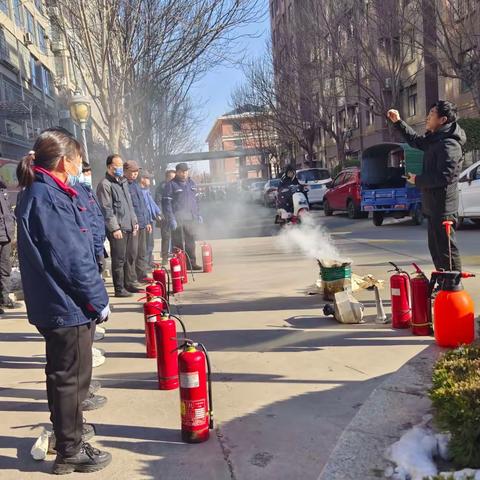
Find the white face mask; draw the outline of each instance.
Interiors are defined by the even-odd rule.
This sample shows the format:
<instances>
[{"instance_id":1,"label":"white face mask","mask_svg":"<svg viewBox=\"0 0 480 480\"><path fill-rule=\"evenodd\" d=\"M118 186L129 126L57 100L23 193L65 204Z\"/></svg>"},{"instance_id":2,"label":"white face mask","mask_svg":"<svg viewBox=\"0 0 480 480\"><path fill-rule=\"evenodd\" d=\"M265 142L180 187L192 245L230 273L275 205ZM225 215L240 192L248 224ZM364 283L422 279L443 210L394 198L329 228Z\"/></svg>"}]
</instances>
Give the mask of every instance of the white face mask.
<instances>
[{"instance_id":1,"label":"white face mask","mask_svg":"<svg viewBox=\"0 0 480 480\"><path fill-rule=\"evenodd\" d=\"M75 175L67 174L67 183L68 185L74 187L72 186L76 185L79 180L81 175L82 175L82 163L80 162L81 163L77 165L77 174Z\"/></svg>"},{"instance_id":2,"label":"white face mask","mask_svg":"<svg viewBox=\"0 0 480 480\"><path fill-rule=\"evenodd\" d=\"M79 181L81 184L86 185L90 187L92 187L92 176L90 175L85 175L83 172L80 176Z\"/></svg>"}]
</instances>

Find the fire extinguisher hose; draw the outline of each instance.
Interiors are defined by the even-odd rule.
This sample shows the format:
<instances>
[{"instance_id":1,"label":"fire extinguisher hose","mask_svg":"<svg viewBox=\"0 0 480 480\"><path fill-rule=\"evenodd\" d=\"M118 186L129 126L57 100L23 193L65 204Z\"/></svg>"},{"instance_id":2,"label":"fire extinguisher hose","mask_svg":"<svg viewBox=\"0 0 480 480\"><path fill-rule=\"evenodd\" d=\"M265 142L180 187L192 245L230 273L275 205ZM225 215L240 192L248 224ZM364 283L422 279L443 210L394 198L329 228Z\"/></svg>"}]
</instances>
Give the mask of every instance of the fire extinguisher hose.
<instances>
[{"instance_id":1,"label":"fire extinguisher hose","mask_svg":"<svg viewBox=\"0 0 480 480\"><path fill-rule=\"evenodd\" d=\"M213 410L213 397L212 388L211 369L211 365L208 353L206 348L203 343L198 343L198 346L202 349L205 354L207 366L207 376L208 386L209 408L209 429L214 429Z\"/></svg>"},{"instance_id":2,"label":"fire extinguisher hose","mask_svg":"<svg viewBox=\"0 0 480 480\"><path fill-rule=\"evenodd\" d=\"M193 271L193 267L190 256L188 254L186 251L187 250L184 250L184 254L185 254L188 260L188 262L190 266L190 273L192 277L193 282L195 282L195 276Z\"/></svg>"},{"instance_id":3,"label":"fire extinguisher hose","mask_svg":"<svg viewBox=\"0 0 480 480\"><path fill-rule=\"evenodd\" d=\"M182 328L184 335L184 339L187 339L187 334L186 327L184 323L181 319L181 318L175 315L171 314L169 314L169 316L176 319L180 324Z\"/></svg>"}]
</instances>

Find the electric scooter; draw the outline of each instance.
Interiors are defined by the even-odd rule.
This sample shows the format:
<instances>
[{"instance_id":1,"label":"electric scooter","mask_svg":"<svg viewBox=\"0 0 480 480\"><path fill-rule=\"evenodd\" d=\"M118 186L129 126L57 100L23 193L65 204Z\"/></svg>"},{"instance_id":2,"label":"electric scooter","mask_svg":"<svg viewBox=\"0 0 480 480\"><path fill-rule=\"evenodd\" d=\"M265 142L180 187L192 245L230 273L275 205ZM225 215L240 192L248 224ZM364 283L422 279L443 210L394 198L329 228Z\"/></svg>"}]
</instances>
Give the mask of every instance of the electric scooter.
<instances>
[{"instance_id":1,"label":"electric scooter","mask_svg":"<svg viewBox=\"0 0 480 480\"><path fill-rule=\"evenodd\" d=\"M277 211L275 219L275 224L285 225L289 223L294 224L300 224L303 215L307 214L310 211L307 197L305 193L305 188L299 185L292 185L290 186L279 189L277 201Z\"/></svg>"}]
</instances>

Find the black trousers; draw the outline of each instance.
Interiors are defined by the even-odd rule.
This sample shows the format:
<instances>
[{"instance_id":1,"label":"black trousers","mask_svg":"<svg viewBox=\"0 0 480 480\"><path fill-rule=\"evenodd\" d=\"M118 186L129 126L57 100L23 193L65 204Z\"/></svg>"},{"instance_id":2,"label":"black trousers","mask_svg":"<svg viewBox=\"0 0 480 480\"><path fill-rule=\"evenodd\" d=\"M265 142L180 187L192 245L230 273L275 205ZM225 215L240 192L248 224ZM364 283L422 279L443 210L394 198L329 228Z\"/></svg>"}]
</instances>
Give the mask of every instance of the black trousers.
<instances>
[{"instance_id":1,"label":"black trousers","mask_svg":"<svg viewBox=\"0 0 480 480\"><path fill-rule=\"evenodd\" d=\"M112 278L113 280L115 292L119 292L132 285L136 282L135 267L131 268L129 263L127 261L128 258L136 258L137 250L135 239L132 232L122 232L124 238L116 240L110 232L108 235L111 251Z\"/></svg>"},{"instance_id":2,"label":"black trousers","mask_svg":"<svg viewBox=\"0 0 480 480\"><path fill-rule=\"evenodd\" d=\"M176 230L172 231L172 241L173 247L185 250L189 258L187 258L187 268L191 268L191 266L196 265L196 257L195 234L195 226L194 222L186 222L180 225Z\"/></svg>"},{"instance_id":3,"label":"black trousers","mask_svg":"<svg viewBox=\"0 0 480 480\"><path fill-rule=\"evenodd\" d=\"M161 253L162 259L165 263L168 259L169 253L171 253L171 231L166 220L162 220L160 225L161 231Z\"/></svg>"},{"instance_id":4,"label":"black trousers","mask_svg":"<svg viewBox=\"0 0 480 480\"><path fill-rule=\"evenodd\" d=\"M10 288L11 264L11 242L2 242L0 245L0 303L4 303L8 302L9 298Z\"/></svg>"},{"instance_id":5,"label":"black trousers","mask_svg":"<svg viewBox=\"0 0 480 480\"><path fill-rule=\"evenodd\" d=\"M146 228L142 229L139 229L135 236L132 237L132 247L127 252L127 263L128 277L140 281L147 277L147 259L146 236ZM130 286L133 282L126 282L126 287Z\"/></svg>"},{"instance_id":6,"label":"black trousers","mask_svg":"<svg viewBox=\"0 0 480 480\"><path fill-rule=\"evenodd\" d=\"M92 374L92 341L95 324L94 322L80 326L50 329L38 328L46 342L46 354L47 362L45 370L48 402L53 428L56 438L56 450L61 456L68 457L76 454L80 450L83 421L83 416L81 403L87 396Z\"/></svg>"},{"instance_id":7,"label":"black trousers","mask_svg":"<svg viewBox=\"0 0 480 480\"><path fill-rule=\"evenodd\" d=\"M154 257L153 253L154 247L155 231L155 227L153 223L152 224L152 229L151 233L146 232L146 260L148 267L152 267L154 262Z\"/></svg>"},{"instance_id":8,"label":"black trousers","mask_svg":"<svg viewBox=\"0 0 480 480\"><path fill-rule=\"evenodd\" d=\"M436 269L450 270L450 266L448 240L443 221L447 220L451 220L455 223L452 226L450 238L451 244L452 266L453 270L461 271L462 268L460 255L456 241L455 229L457 221L457 215L444 216L432 217L428 217L428 244L431 256Z\"/></svg>"}]
</instances>

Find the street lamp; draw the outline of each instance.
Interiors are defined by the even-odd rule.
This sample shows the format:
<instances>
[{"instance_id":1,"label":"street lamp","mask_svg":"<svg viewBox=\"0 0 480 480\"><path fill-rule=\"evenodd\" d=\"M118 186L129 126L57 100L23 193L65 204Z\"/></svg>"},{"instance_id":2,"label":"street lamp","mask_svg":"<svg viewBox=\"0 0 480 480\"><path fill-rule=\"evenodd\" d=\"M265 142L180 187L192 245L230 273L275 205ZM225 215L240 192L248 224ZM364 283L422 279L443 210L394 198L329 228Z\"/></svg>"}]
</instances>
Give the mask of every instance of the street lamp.
<instances>
[{"instance_id":1,"label":"street lamp","mask_svg":"<svg viewBox=\"0 0 480 480\"><path fill-rule=\"evenodd\" d=\"M85 155L85 164L90 164L89 160L87 143L86 134L86 126L91 114L91 107L88 98L83 95L80 89L76 88L78 89L74 92L69 104L71 117L80 124Z\"/></svg>"}]
</instances>

